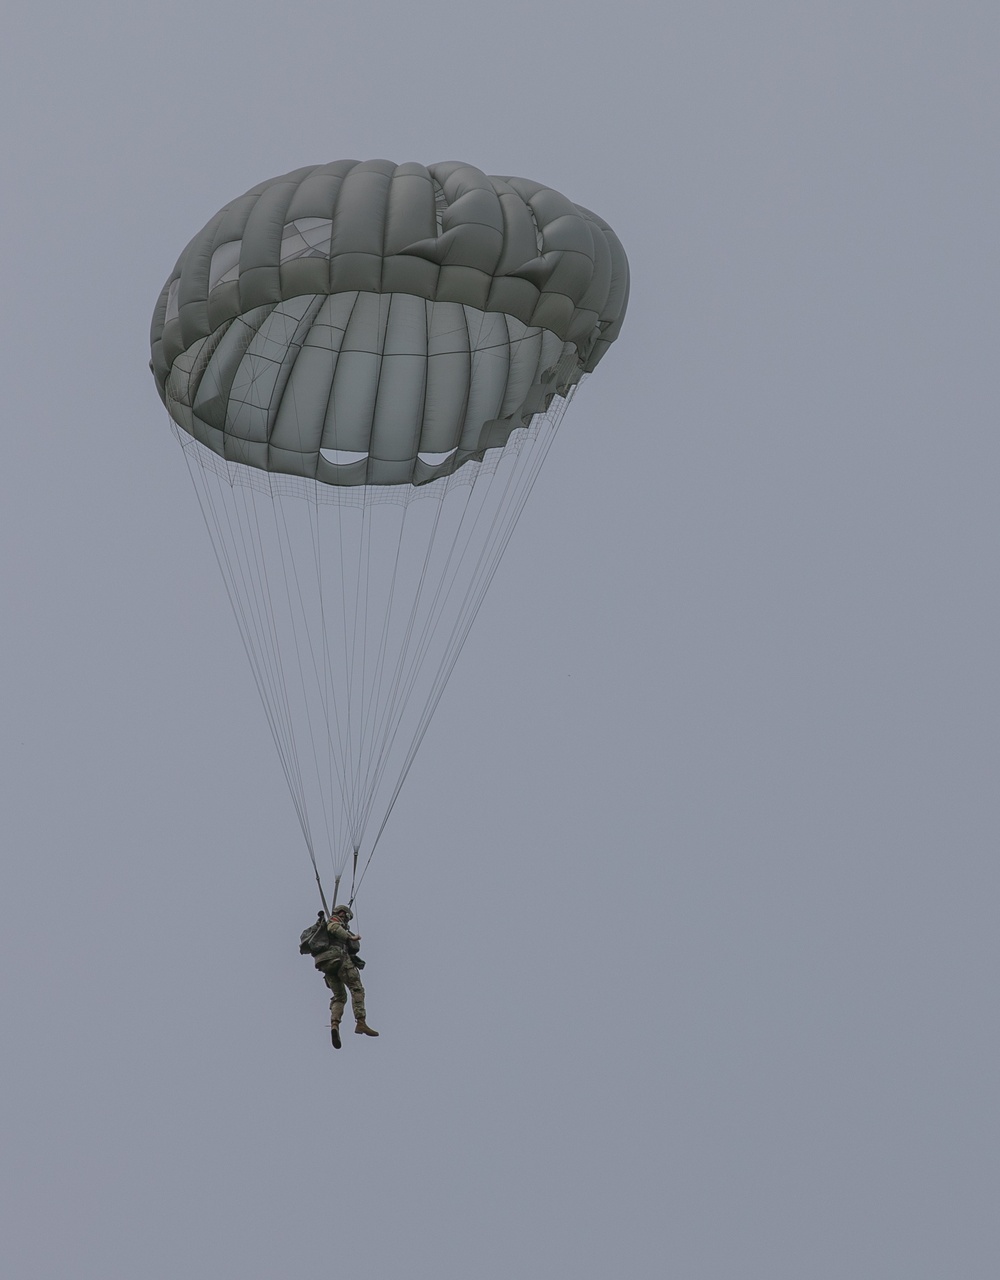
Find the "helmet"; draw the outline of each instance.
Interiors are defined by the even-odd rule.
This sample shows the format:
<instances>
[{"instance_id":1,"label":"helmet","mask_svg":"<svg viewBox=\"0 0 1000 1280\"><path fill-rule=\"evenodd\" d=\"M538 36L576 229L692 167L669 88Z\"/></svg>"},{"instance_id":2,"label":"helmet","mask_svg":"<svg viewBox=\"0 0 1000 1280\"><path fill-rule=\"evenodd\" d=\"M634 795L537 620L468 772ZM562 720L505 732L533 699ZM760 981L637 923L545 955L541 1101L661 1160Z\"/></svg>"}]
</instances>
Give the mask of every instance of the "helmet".
<instances>
[{"instance_id":1,"label":"helmet","mask_svg":"<svg viewBox=\"0 0 1000 1280\"><path fill-rule=\"evenodd\" d=\"M350 907L345 904L341 904L334 907L331 911L331 917L340 916L349 921L353 919L353 913Z\"/></svg>"}]
</instances>

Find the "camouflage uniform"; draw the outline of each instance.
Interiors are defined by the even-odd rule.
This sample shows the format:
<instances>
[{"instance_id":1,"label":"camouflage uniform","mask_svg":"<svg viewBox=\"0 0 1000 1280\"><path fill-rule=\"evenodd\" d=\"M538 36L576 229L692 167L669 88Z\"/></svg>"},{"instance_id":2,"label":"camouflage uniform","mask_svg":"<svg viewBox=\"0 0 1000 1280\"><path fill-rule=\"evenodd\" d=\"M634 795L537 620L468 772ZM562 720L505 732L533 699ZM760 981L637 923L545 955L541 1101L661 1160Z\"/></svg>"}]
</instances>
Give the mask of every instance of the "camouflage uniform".
<instances>
[{"instance_id":1,"label":"camouflage uniform","mask_svg":"<svg viewBox=\"0 0 1000 1280\"><path fill-rule=\"evenodd\" d=\"M358 938L346 928L340 920L334 918L325 922L325 933L330 945L314 957L315 966L323 974L326 984L332 993L330 1005L331 1027L338 1028L346 1003L349 990L355 1021L361 1024L366 1021L365 994L359 971L353 961L353 956L358 951Z\"/></svg>"}]
</instances>

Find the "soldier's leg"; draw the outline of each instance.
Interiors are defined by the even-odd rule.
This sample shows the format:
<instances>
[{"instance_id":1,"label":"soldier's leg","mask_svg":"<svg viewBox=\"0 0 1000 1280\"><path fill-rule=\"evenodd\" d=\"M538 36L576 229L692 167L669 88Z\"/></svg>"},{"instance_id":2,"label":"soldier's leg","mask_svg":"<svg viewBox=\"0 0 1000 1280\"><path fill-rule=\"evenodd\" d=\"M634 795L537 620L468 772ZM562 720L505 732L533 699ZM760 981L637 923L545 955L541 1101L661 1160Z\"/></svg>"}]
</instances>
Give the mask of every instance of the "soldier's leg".
<instances>
[{"instance_id":1,"label":"soldier's leg","mask_svg":"<svg viewBox=\"0 0 1000 1280\"><path fill-rule=\"evenodd\" d=\"M379 1034L369 1027L366 1022L365 993L358 968L352 964L348 964L343 967L343 976L351 995L352 1007L356 1022L356 1033L374 1036Z\"/></svg>"},{"instance_id":2,"label":"soldier's leg","mask_svg":"<svg viewBox=\"0 0 1000 1280\"><path fill-rule=\"evenodd\" d=\"M353 964L344 964L342 971L342 979L350 993L350 997L355 1020L365 1020L365 994L359 971Z\"/></svg>"},{"instance_id":3,"label":"soldier's leg","mask_svg":"<svg viewBox=\"0 0 1000 1280\"><path fill-rule=\"evenodd\" d=\"M347 991L339 971L324 972L324 980L332 995L330 1003L331 1025L339 1024L347 1001Z\"/></svg>"}]
</instances>

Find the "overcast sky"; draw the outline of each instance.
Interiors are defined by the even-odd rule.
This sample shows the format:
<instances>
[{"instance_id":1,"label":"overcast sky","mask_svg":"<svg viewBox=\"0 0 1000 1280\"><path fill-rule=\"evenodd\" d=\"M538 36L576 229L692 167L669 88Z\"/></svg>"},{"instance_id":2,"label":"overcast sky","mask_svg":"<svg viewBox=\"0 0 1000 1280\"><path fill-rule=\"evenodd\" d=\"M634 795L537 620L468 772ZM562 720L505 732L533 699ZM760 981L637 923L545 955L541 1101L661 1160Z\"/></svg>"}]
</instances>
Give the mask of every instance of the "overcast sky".
<instances>
[{"instance_id":1,"label":"overcast sky","mask_svg":"<svg viewBox=\"0 0 1000 1280\"><path fill-rule=\"evenodd\" d=\"M10 0L1 60L3 161L0 777L4 834L0 897L0 1272L14 1280L276 1280L319 1273L422 1280L676 1277L680 1280L993 1280L1000 1268L997 981L998 765L997 65L1000 12L992 0L680 0L668 3L262 3ZM387 829L360 904L373 1039L329 1046L326 992L296 944L315 907L311 871L187 475L147 368L149 314L178 253L217 208L259 181L308 163L370 158L456 160L545 182L610 221L630 254L634 290L622 337L574 402Z\"/></svg>"}]
</instances>

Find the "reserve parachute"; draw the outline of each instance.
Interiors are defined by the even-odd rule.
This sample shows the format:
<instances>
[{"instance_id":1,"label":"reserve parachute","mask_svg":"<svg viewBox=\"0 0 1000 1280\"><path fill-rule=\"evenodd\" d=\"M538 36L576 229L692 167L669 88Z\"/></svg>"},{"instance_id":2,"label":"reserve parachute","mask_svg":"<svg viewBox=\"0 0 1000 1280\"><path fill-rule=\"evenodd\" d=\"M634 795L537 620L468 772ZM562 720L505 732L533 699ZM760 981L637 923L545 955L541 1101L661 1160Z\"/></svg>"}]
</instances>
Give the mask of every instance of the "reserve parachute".
<instances>
[{"instance_id":1,"label":"reserve parachute","mask_svg":"<svg viewBox=\"0 0 1000 1280\"><path fill-rule=\"evenodd\" d=\"M399 164L378 160L309 166L263 183L223 208L187 246L162 291L153 316L151 368L191 474L326 908L322 877L333 874L335 898L348 866L354 896L566 407L582 377L593 370L619 332L627 303L629 267L621 244L605 221L536 181L487 175L465 163ZM461 777L440 780L442 795L463 788Z\"/></svg>"}]
</instances>

